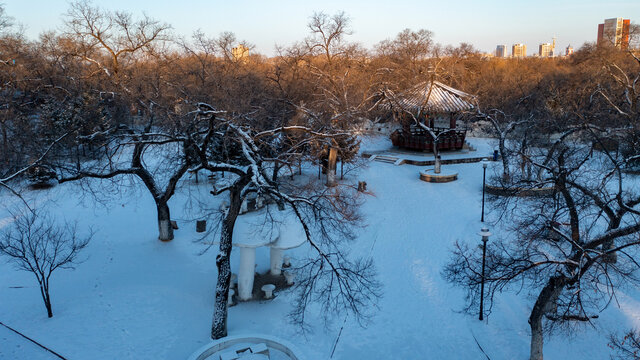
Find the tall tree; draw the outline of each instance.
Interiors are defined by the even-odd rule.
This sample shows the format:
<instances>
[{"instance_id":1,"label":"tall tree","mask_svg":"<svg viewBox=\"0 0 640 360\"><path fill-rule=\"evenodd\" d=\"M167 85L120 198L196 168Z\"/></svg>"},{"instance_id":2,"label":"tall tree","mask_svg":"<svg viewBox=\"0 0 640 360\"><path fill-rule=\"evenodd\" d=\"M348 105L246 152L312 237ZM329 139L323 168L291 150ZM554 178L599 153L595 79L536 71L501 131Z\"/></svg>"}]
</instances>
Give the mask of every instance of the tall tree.
<instances>
[{"instance_id":1,"label":"tall tree","mask_svg":"<svg viewBox=\"0 0 640 360\"><path fill-rule=\"evenodd\" d=\"M211 337L217 339L227 335L227 301L230 283L230 256L233 239L233 231L243 199L251 192L270 198L282 208L288 208L302 225L307 240L317 254L317 258L302 266L305 270L301 275L299 293L300 297L293 317L302 322L306 313L306 306L313 298L312 294L322 293L325 309L334 311L346 310L359 317L366 314L368 305L379 297L379 285L374 276L373 265L370 260L351 260L347 257L343 242L353 238L352 227L358 224L360 218L357 211L358 194L347 187L326 188L314 186L313 182L305 182L302 186L293 181L286 181L287 177L273 177L272 166L274 153L280 161L298 164L292 154L304 155L307 143L321 139L329 139L352 136L349 132L336 131L326 128L321 132L305 126L285 126L271 127L263 122L255 122L245 116L235 118L221 116L219 111L210 105L199 104L199 115L209 120L212 127L208 130L207 141L203 143L198 152L202 161L200 167L213 172L224 171L233 174L229 185L215 191L214 196L229 191L230 206L224 211L220 236L220 247L216 262L218 273ZM293 143L283 152L274 152L268 149L282 140L283 136ZM210 152L210 146L216 143L223 144L231 149L225 152ZM303 134L294 138L293 134Z\"/></svg>"},{"instance_id":2,"label":"tall tree","mask_svg":"<svg viewBox=\"0 0 640 360\"><path fill-rule=\"evenodd\" d=\"M570 129L574 137L563 137L560 146L547 147L542 153L530 156L533 165L544 169L544 176L536 180L522 180L517 185L524 188L551 186L557 190L553 196L502 198L499 206L508 210L504 215L508 232L488 247L486 273L483 277L479 268L482 261L476 250L457 242L451 262L445 269L445 276L449 281L467 288L470 309L474 308L480 297L478 285L483 281L488 291L488 298L491 302L497 293L516 284L526 286L536 297L528 320L531 330L531 360L542 360L544 324L551 328L576 322L588 322L598 317L598 312L605 308L622 282L637 280L633 275L639 265L634 259L640 249L640 225L638 221L640 197L621 170L625 159L618 154L606 151L600 153L592 149L592 143L579 140L590 136L597 144L607 137L607 131L590 125L583 125L578 130Z\"/></svg>"}]
</instances>

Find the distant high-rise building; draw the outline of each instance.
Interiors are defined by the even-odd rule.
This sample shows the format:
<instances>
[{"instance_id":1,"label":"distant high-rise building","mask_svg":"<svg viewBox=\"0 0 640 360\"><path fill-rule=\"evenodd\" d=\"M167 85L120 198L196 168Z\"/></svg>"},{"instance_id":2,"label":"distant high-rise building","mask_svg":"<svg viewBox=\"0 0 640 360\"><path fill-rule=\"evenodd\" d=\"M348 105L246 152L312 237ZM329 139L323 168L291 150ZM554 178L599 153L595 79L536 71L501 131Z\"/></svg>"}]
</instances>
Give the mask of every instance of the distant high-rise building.
<instances>
[{"instance_id":1,"label":"distant high-rise building","mask_svg":"<svg viewBox=\"0 0 640 360\"><path fill-rule=\"evenodd\" d=\"M235 61L240 61L238 60L246 61L249 55L249 48L241 44L237 46L232 48L232 56Z\"/></svg>"},{"instance_id":2,"label":"distant high-rise building","mask_svg":"<svg viewBox=\"0 0 640 360\"><path fill-rule=\"evenodd\" d=\"M495 56L498 57L502 58L507 57L507 50L506 45L497 45L496 49Z\"/></svg>"},{"instance_id":3,"label":"distant high-rise building","mask_svg":"<svg viewBox=\"0 0 640 360\"><path fill-rule=\"evenodd\" d=\"M512 45L512 57L518 58L525 57L526 57L526 45L525 45L521 43L520 44L516 44Z\"/></svg>"},{"instance_id":4,"label":"distant high-rise building","mask_svg":"<svg viewBox=\"0 0 640 360\"><path fill-rule=\"evenodd\" d=\"M628 48L629 44L629 37L630 19L624 19L622 17L606 19L605 18L604 23L598 25L597 44L609 44L623 50Z\"/></svg>"},{"instance_id":5,"label":"distant high-rise building","mask_svg":"<svg viewBox=\"0 0 640 360\"><path fill-rule=\"evenodd\" d=\"M572 46L570 45L569 44L566 48L565 52L565 56L569 56L573 54L574 50Z\"/></svg>"},{"instance_id":6,"label":"distant high-rise building","mask_svg":"<svg viewBox=\"0 0 640 360\"><path fill-rule=\"evenodd\" d=\"M553 44L548 43L544 43L539 45L539 51L538 55L541 57L553 57L554 55L554 48Z\"/></svg>"}]
</instances>

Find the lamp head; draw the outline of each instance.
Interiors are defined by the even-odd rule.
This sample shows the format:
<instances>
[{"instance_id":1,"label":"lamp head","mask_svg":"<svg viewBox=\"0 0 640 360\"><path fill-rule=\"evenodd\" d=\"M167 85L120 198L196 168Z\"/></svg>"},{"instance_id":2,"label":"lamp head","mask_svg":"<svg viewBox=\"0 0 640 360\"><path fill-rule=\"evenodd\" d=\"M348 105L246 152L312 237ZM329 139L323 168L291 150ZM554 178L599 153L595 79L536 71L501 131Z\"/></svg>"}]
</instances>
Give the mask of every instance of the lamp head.
<instances>
[{"instance_id":1,"label":"lamp head","mask_svg":"<svg viewBox=\"0 0 640 360\"><path fill-rule=\"evenodd\" d=\"M487 238L492 235L488 228L484 227L483 227L478 235L480 235L484 238L483 239Z\"/></svg>"}]
</instances>

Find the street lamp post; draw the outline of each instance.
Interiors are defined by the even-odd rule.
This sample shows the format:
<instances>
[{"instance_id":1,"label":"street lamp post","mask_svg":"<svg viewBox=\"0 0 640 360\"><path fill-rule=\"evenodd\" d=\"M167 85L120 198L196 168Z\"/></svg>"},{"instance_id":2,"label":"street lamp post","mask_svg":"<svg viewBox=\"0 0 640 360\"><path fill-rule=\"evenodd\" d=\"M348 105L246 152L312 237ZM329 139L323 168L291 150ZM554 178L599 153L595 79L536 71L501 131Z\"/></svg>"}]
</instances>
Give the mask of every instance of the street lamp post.
<instances>
[{"instance_id":1,"label":"street lamp post","mask_svg":"<svg viewBox=\"0 0 640 360\"><path fill-rule=\"evenodd\" d=\"M486 250L486 245L488 240L491 233L486 227L483 227L478 235L481 235L483 244L482 247L483 251L482 262L481 283L480 306L479 316L479 320L483 320L483 316L484 308L483 310L484 294L485 268Z\"/></svg>"},{"instance_id":2,"label":"street lamp post","mask_svg":"<svg viewBox=\"0 0 640 360\"><path fill-rule=\"evenodd\" d=\"M488 163L485 158L482 162L483 172L483 178L482 197L482 207L481 222L484 222L484 217L485 197L485 189L486 175L486 171L488 164Z\"/></svg>"}]
</instances>

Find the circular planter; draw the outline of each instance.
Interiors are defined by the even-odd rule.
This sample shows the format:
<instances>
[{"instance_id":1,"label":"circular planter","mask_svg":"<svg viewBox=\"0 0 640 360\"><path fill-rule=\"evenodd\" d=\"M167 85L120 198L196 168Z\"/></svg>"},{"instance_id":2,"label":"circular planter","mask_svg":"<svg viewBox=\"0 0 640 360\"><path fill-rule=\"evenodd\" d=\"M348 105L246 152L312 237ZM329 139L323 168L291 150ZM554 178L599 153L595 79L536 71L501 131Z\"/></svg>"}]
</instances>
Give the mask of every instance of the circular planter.
<instances>
[{"instance_id":1,"label":"circular planter","mask_svg":"<svg viewBox=\"0 0 640 360\"><path fill-rule=\"evenodd\" d=\"M457 180L458 176L458 172L452 172L442 171L437 175L432 168L428 170L420 171L420 179L426 182L435 183L442 183L451 182Z\"/></svg>"},{"instance_id":2,"label":"circular planter","mask_svg":"<svg viewBox=\"0 0 640 360\"><path fill-rule=\"evenodd\" d=\"M265 344L268 348L276 350L284 354L291 360L302 360L299 354L300 354L292 345L280 339L271 336L259 335L240 335L236 336L230 336L217 340L213 341L199 349L188 358L190 360L218 360L220 356L215 356L219 353L237 344Z\"/></svg>"}]
</instances>

